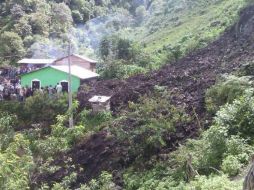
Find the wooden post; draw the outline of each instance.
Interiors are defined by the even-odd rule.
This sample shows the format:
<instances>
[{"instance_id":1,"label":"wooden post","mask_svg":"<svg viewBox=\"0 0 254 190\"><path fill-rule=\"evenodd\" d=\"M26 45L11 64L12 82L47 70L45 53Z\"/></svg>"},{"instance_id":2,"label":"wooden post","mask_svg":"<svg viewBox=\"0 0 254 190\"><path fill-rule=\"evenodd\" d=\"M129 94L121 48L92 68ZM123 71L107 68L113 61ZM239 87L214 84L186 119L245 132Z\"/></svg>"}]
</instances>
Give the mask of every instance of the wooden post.
<instances>
[{"instance_id":1,"label":"wooden post","mask_svg":"<svg viewBox=\"0 0 254 190\"><path fill-rule=\"evenodd\" d=\"M244 180L243 186L243 190L254 190L254 155L252 155L251 161L251 165L247 174Z\"/></svg>"},{"instance_id":2,"label":"wooden post","mask_svg":"<svg viewBox=\"0 0 254 190\"><path fill-rule=\"evenodd\" d=\"M68 52L68 71L69 69L68 78L68 94L69 110L69 126L70 128L74 126L73 119L72 101L72 87L71 72L71 56L70 58L71 54L71 43L69 39Z\"/></svg>"}]
</instances>

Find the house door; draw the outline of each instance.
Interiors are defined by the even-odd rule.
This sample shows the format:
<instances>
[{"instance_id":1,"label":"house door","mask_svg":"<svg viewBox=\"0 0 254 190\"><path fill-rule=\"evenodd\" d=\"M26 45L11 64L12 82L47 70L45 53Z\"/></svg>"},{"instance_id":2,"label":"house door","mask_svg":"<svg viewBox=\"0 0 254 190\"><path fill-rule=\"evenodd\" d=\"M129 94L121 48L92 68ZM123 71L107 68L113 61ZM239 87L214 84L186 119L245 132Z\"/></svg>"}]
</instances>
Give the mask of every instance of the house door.
<instances>
[{"instance_id":1,"label":"house door","mask_svg":"<svg viewBox=\"0 0 254 190\"><path fill-rule=\"evenodd\" d=\"M68 82L64 81L60 83L62 86L62 91L64 92L68 92Z\"/></svg>"},{"instance_id":2,"label":"house door","mask_svg":"<svg viewBox=\"0 0 254 190\"><path fill-rule=\"evenodd\" d=\"M32 88L33 90L38 89L40 89L40 81L36 80L32 81Z\"/></svg>"}]
</instances>

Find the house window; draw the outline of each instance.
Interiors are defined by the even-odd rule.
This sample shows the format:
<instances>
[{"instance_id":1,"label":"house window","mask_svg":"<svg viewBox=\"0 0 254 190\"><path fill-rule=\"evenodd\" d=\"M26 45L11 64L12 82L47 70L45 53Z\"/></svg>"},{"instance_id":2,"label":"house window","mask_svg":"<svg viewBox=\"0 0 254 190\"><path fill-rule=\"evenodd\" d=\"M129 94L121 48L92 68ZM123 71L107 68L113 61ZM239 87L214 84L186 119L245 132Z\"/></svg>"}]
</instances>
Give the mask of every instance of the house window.
<instances>
[{"instance_id":1,"label":"house window","mask_svg":"<svg viewBox=\"0 0 254 190\"><path fill-rule=\"evenodd\" d=\"M40 89L41 88L41 84L40 80L36 79L33 79L31 83L31 87L33 90Z\"/></svg>"},{"instance_id":2,"label":"house window","mask_svg":"<svg viewBox=\"0 0 254 190\"><path fill-rule=\"evenodd\" d=\"M64 92L68 92L68 81L64 80L60 82L60 83L62 87L62 91Z\"/></svg>"}]
</instances>

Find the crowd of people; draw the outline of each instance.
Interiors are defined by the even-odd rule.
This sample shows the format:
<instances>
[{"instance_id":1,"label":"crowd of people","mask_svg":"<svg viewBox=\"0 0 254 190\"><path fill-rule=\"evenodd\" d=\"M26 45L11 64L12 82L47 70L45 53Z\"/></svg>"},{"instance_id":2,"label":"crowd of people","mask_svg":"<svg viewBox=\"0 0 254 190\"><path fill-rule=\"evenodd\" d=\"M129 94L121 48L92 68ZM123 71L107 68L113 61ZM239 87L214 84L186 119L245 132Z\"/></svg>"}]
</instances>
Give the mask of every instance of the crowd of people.
<instances>
[{"instance_id":1,"label":"crowd of people","mask_svg":"<svg viewBox=\"0 0 254 190\"><path fill-rule=\"evenodd\" d=\"M48 85L50 86L42 87L34 86L30 87L28 86L22 87L18 76L23 73L29 72L30 70L34 68L29 68L24 67L20 68L16 68L0 69L0 101L7 100L19 101L22 102L27 98L34 95L34 93L43 93L48 94L49 97L58 97L62 94L65 89L63 89L63 86L59 83L56 84L56 86Z\"/></svg>"},{"instance_id":2,"label":"crowd of people","mask_svg":"<svg viewBox=\"0 0 254 190\"><path fill-rule=\"evenodd\" d=\"M22 102L27 98L34 95L34 93L43 93L48 94L48 96L52 98L54 97L58 97L62 94L63 90L62 85L58 83L57 84L57 85L53 87L52 85L48 86L44 88L35 88L27 87L29 86L23 87L21 86L19 80L18 82L10 81L11 82L0 83L0 101L6 100L6 101L10 100L14 101L18 101Z\"/></svg>"}]
</instances>

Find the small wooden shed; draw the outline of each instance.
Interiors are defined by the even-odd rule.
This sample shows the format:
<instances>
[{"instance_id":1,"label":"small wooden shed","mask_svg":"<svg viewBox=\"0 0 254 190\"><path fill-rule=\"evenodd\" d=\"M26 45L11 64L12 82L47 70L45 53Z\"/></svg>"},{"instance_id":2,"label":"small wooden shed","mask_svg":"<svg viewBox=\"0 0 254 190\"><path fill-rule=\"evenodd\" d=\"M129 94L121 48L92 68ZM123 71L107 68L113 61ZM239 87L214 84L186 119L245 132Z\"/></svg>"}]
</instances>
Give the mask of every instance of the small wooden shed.
<instances>
[{"instance_id":1,"label":"small wooden shed","mask_svg":"<svg viewBox=\"0 0 254 190\"><path fill-rule=\"evenodd\" d=\"M68 65L68 60L70 57L71 61L71 65L75 65L81 67L85 69L87 69L93 72L96 72L96 65L97 61L94 60L87 57L76 54L71 54L73 55L68 56L58 59L53 62L53 65L59 66L64 65Z\"/></svg>"},{"instance_id":2,"label":"small wooden shed","mask_svg":"<svg viewBox=\"0 0 254 190\"><path fill-rule=\"evenodd\" d=\"M112 97L108 96L94 96L90 99L89 100L90 104L91 102L93 113L97 113L103 111L110 111L110 98Z\"/></svg>"}]
</instances>

